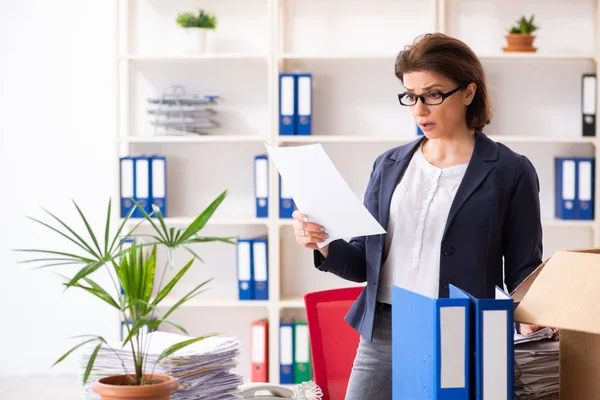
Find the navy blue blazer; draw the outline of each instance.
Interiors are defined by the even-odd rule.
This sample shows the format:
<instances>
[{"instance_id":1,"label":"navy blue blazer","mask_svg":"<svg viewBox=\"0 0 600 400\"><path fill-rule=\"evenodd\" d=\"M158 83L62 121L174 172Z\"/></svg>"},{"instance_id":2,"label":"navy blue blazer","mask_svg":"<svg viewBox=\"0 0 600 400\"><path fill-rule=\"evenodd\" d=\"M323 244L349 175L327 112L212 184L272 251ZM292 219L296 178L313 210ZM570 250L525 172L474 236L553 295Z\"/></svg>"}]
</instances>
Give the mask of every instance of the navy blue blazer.
<instances>
[{"instance_id":1,"label":"navy blue blazer","mask_svg":"<svg viewBox=\"0 0 600 400\"><path fill-rule=\"evenodd\" d=\"M482 133L476 133L474 151L450 209L440 248L431 250L440 252L440 270L439 297L447 297L450 282L478 298L494 298L495 286L503 287L503 257L506 287L510 292L542 262L542 231L539 198L539 181L535 168L527 158L512 151L502 144L494 142ZM353 237L349 242L341 239L331 242L326 260L318 251L313 252L315 265L319 270L330 272L344 279L356 282L367 282L366 286L346 316L346 321L366 339L372 340L372 334L385 234ZM410 143L388 150L376 159L365 194L364 205L386 230L392 194L415 151L424 138L420 138Z\"/></svg>"}]
</instances>

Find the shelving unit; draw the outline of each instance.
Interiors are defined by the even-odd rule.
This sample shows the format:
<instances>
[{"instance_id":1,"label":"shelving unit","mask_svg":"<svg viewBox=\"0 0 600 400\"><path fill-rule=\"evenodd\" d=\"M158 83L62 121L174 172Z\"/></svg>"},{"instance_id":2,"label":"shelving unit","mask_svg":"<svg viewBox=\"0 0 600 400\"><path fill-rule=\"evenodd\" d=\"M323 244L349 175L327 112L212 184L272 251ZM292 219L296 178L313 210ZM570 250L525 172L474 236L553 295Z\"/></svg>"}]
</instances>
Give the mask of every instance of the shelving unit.
<instances>
[{"instance_id":1,"label":"shelving unit","mask_svg":"<svg viewBox=\"0 0 600 400\"><path fill-rule=\"evenodd\" d=\"M553 157L558 155L593 156L600 160L599 137L581 137L580 92L582 72L600 72L600 0L567 1L431 0L426 2L375 0L368 4L358 0L196 0L117 0L119 26L117 62L119 73L119 94L116 103L119 118L118 155L156 153L167 156L167 224L185 226L225 188L230 194L206 227L204 235L249 237L269 235L269 301L238 301L234 246L219 244L201 246L196 250L204 260L187 279L191 284L214 277L208 290L172 316L193 335L216 331L239 337L244 346L239 371L246 379L250 374L250 322L264 317L269 320L269 381L279 383L279 321L304 316L303 294L310 291L355 284L318 271L312 265L312 254L295 243L291 221L279 219L277 170L270 164L269 219L254 218L253 156L267 153L263 143L275 146L321 143L356 195L362 199L374 157L391 147L407 143L417 138L411 113L397 104L396 94L403 89L393 73L395 54L422 32L440 31L462 39L478 53L488 76L495 117L485 131L490 137L531 158L540 177L545 257L560 248L600 246L599 217L592 221L566 221L554 219L554 194ZM221 127L209 136L155 136L145 117L145 99L161 92L167 84L182 84L191 92L218 93L224 98L219 106ZM278 136L278 74L296 71L313 73L313 136ZM218 15L216 53L187 54L179 46L179 31L174 22L177 12L206 9ZM541 26L535 45L540 49L534 54L502 53L504 29L522 15L534 13ZM189 254L182 252L175 255L176 266L189 260ZM118 177L115 178L115 199L119 198ZM600 195L595 198L596 216L600 208ZM600 187L597 162L596 187Z\"/></svg>"}]
</instances>

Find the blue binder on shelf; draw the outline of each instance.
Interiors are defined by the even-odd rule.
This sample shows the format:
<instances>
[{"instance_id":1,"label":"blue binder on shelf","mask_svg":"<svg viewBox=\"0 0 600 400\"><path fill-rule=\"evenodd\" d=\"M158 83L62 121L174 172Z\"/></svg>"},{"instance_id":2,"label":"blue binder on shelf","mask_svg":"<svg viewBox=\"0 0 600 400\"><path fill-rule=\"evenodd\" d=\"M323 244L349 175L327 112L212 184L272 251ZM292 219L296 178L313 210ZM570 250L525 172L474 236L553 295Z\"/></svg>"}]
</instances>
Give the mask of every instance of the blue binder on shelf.
<instances>
[{"instance_id":1,"label":"blue binder on shelf","mask_svg":"<svg viewBox=\"0 0 600 400\"><path fill-rule=\"evenodd\" d=\"M594 158L577 158L577 184L576 213L577 219L584 220L594 220L594 214L595 172L595 162Z\"/></svg>"},{"instance_id":2,"label":"blue binder on shelf","mask_svg":"<svg viewBox=\"0 0 600 400\"><path fill-rule=\"evenodd\" d=\"M312 135L312 74L308 73L297 73L296 76L297 106L296 113L296 120L295 127L297 135Z\"/></svg>"},{"instance_id":3,"label":"blue binder on shelf","mask_svg":"<svg viewBox=\"0 0 600 400\"><path fill-rule=\"evenodd\" d=\"M134 205L132 198L135 198L135 158L130 156L120 158L120 209L121 218L125 218L131 211Z\"/></svg>"},{"instance_id":4,"label":"blue binder on shelf","mask_svg":"<svg viewBox=\"0 0 600 400\"><path fill-rule=\"evenodd\" d=\"M392 368L393 400L466 400L470 400L471 344L471 320L470 315L471 303L468 298L456 297L433 299L394 285L392 292Z\"/></svg>"},{"instance_id":5,"label":"blue binder on shelf","mask_svg":"<svg viewBox=\"0 0 600 400\"><path fill-rule=\"evenodd\" d=\"M559 219L571 220L576 218L577 213L576 210L577 203L576 199L577 187L577 161L575 158L563 157L557 157L555 160L555 217Z\"/></svg>"},{"instance_id":6,"label":"blue binder on shelf","mask_svg":"<svg viewBox=\"0 0 600 400\"><path fill-rule=\"evenodd\" d=\"M294 350L295 346L294 335L294 323L288 322L281 322L280 327L280 384L294 384Z\"/></svg>"},{"instance_id":7,"label":"blue binder on shelf","mask_svg":"<svg viewBox=\"0 0 600 400\"><path fill-rule=\"evenodd\" d=\"M150 157L140 156L138 157L134 157L135 163L134 173L135 199L143 210L148 214L151 212L150 189ZM132 215L133 218L143 218L144 216L142 212L139 208L136 208Z\"/></svg>"},{"instance_id":8,"label":"blue binder on shelf","mask_svg":"<svg viewBox=\"0 0 600 400\"><path fill-rule=\"evenodd\" d=\"M294 202L290 192L287 190L287 186L281 178L281 175L279 178L279 196L280 200L279 209L280 218L286 219L292 218L292 215L295 208Z\"/></svg>"},{"instance_id":9,"label":"blue binder on shelf","mask_svg":"<svg viewBox=\"0 0 600 400\"><path fill-rule=\"evenodd\" d=\"M279 77L279 115L280 119L279 130L280 135L292 135L296 134L295 128L296 116L296 83L295 74L281 73Z\"/></svg>"},{"instance_id":10,"label":"blue binder on shelf","mask_svg":"<svg viewBox=\"0 0 600 400\"><path fill-rule=\"evenodd\" d=\"M238 287L239 300L254 300L254 294L253 267L252 243L252 239L237 239L237 255L236 259L237 263Z\"/></svg>"},{"instance_id":11,"label":"blue binder on shelf","mask_svg":"<svg viewBox=\"0 0 600 400\"><path fill-rule=\"evenodd\" d=\"M494 299L478 299L455 287L450 287L450 295L472 300L472 331L474 338L474 386L475 400L514 400L514 299L497 286Z\"/></svg>"},{"instance_id":12,"label":"blue binder on shelf","mask_svg":"<svg viewBox=\"0 0 600 400\"><path fill-rule=\"evenodd\" d=\"M166 158L163 156L153 156L149 158L150 166L150 187L151 211L153 211L154 207L158 208L163 217L167 217L166 206ZM155 213L152 217L156 217Z\"/></svg>"},{"instance_id":13,"label":"blue binder on shelf","mask_svg":"<svg viewBox=\"0 0 600 400\"><path fill-rule=\"evenodd\" d=\"M260 238L252 239L252 255L253 269L254 291L254 300L269 300L268 283L268 238L264 238Z\"/></svg>"},{"instance_id":14,"label":"blue binder on shelf","mask_svg":"<svg viewBox=\"0 0 600 400\"><path fill-rule=\"evenodd\" d=\"M268 160L267 155L259 155L254 157L254 188L256 204L256 218L268 218L268 207L269 185Z\"/></svg>"}]
</instances>

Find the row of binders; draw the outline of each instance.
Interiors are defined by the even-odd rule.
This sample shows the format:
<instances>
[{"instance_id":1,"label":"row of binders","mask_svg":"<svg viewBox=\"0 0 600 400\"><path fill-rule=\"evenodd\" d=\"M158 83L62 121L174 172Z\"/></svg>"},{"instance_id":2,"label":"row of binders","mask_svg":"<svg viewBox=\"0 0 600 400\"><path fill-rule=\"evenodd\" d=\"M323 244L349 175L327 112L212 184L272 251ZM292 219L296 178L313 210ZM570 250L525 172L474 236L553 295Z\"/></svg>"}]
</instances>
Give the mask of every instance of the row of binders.
<instances>
[{"instance_id":1,"label":"row of binders","mask_svg":"<svg viewBox=\"0 0 600 400\"><path fill-rule=\"evenodd\" d=\"M120 158L120 209L121 218L124 218L135 206L131 199L135 199L144 211L149 214L153 211L153 207L157 207L165 218L166 214L166 157L154 155L150 156L126 156ZM136 207L130 218L143 218L143 212Z\"/></svg>"},{"instance_id":2,"label":"row of binders","mask_svg":"<svg viewBox=\"0 0 600 400\"><path fill-rule=\"evenodd\" d=\"M237 255L236 260L237 268L239 300L269 300L268 269L268 237L260 237L258 238L237 238Z\"/></svg>"},{"instance_id":3,"label":"row of binders","mask_svg":"<svg viewBox=\"0 0 600 400\"><path fill-rule=\"evenodd\" d=\"M257 155L254 159L254 188L256 208L256 218L268 218L269 198L269 167L267 155ZM279 178L279 218L292 218L292 216L295 206L293 199L281 177Z\"/></svg>"},{"instance_id":4,"label":"row of binders","mask_svg":"<svg viewBox=\"0 0 600 400\"><path fill-rule=\"evenodd\" d=\"M312 135L312 74L308 73L281 73L279 76L279 118L280 122L279 129L280 135Z\"/></svg>"},{"instance_id":5,"label":"row of binders","mask_svg":"<svg viewBox=\"0 0 600 400\"><path fill-rule=\"evenodd\" d=\"M595 175L595 162L594 158L584 157L555 157L555 216L557 219L572 220L594 220Z\"/></svg>"},{"instance_id":6,"label":"row of binders","mask_svg":"<svg viewBox=\"0 0 600 400\"><path fill-rule=\"evenodd\" d=\"M495 299L477 299L451 284L449 298L430 298L396 286L393 287L392 343L393 398L405 400L437 399L470 400L512 400L514 393L514 299L497 287Z\"/></svg>"},{"instance_id":7,"label":"row of binders","mask_svg":"<svg viewBox=\"0 0 600 400\"><path fill-rule=\"evenodd\" d=\"M279 332L280 339L279 358L280 384L298 384L312 380L313 376L308 326L306 322L281 322ZM251 378L252 382L268 382L269 361L268 320L259 320L251 323Z\"/></svg>"}]
</instances>

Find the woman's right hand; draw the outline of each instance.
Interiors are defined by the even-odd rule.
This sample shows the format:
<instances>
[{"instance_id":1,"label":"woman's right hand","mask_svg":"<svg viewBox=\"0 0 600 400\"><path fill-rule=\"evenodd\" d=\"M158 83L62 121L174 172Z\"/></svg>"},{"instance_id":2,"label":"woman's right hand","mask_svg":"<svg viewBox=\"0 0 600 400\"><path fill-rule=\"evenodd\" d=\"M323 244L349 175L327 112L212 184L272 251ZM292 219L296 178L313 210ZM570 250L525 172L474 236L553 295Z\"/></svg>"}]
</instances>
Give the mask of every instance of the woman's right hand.
<instances>
[{"instance_id":1,"label":"woman's right hand","mask_svg":"<svg viewBox=\"0 0 600 400\"><path fill-rule=\"evenodd\" d=\"M293 225L294 225L295 234L297 242L304 247L314 250L316 249L320 251L323 256L326 257L328 252L329 245L324 246L323 248L319 248L317 244L322 242L329 237L324 227L320 226L320 225L308 222L307 216L301 213L296 209L291 216L295 220Z\"/></svg>"}]
</instances>

